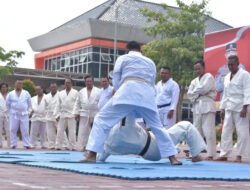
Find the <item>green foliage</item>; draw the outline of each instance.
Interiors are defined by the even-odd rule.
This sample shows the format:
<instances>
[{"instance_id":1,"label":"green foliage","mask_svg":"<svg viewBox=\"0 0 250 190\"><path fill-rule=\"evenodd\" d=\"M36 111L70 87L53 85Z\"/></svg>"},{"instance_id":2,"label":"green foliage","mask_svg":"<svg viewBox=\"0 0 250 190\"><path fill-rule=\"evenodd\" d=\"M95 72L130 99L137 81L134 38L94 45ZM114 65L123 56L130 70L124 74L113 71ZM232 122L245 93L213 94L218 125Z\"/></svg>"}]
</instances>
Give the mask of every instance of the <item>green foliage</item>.
<instances>
[{"instance_id":1,"label":"green foliage","mask_svg":"<svg viewBox=\"0 0 250 190\"><path fill-rule=\"evenodd\" d=\"M20 58L25 54L24 52L20 52L15 50L7 52L1 47L0 48L0 63L4 63L5 64L4 66L0 66L0 80L2 80L7 76L10 74L14 73L13 72L12 68L15 67L19 63L14 59Z\"/></svg>"},{"instance_id":2,"label":"green foliage","mask_svg":"<svg viewBox=\"0 0 250 190\"><path fill-rule=\"evenodd\" d=\"M176 0L179 7L179 11L175 11L164 4L162 6L166 12L165 13L159 12L155 12L147 8L141 9L141 12L148 20L150 22L154 21L156 23L153 26L145 28L144 29L147 34L154 37L155 40L147 44L143 48L143 52L146 56L151 58L156 64L158 70L163 66L168 66L171 68L172 76L178 83L180 86L184 86L189 85L191 81L194 77L193 70L193 63L197 60L202 59L203 55L203 38L205 30L205 22L209 19L209 14L206 10L207 0L202 0L201 4L193 2L189 5L187 5L180 0Z\"/></svg>"},{"instance_id":3,"label":"green foliage","mask_svg":"<svg viewBox=\"0 0 250 190\"><path fill-rule=\"evenodd\" d=\"M26 79L24 80L23 81L23 89L27 90L30 94L31 96L32 97L36 95L35 90L35 84L31 81Z\"/></svg>"}]
</instances>

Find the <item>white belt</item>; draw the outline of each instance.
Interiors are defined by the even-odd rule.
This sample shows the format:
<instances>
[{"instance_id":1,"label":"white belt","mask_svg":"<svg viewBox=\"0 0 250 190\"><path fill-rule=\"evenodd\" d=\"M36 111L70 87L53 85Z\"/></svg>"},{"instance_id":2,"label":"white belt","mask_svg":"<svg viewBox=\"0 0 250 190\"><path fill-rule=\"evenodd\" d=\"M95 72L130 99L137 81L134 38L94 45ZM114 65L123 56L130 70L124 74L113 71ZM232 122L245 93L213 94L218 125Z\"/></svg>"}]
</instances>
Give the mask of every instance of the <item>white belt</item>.
<instances>
[{"instance_id":1,"label":"white belt","mask_svg":"<svg viewBox=\"0 0 250 190\"><path fill-rule=\"evenodd\" d=\"M123 82L122 84L128 81L139 81L147 83L147 84L152 85L150 82L146 80L141 78L132 77L130 78L126 78Z\"/></svg>"}]
</instances>

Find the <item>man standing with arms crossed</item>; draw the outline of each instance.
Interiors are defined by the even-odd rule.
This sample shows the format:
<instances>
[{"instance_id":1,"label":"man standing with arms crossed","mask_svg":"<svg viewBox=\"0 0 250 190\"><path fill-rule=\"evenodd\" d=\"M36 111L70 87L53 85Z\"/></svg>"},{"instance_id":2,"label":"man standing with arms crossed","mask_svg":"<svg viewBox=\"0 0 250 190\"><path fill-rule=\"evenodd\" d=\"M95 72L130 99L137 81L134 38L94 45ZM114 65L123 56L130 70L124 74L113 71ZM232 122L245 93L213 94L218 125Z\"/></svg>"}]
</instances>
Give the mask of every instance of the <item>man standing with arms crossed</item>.
<instances>
[{"instance_id":1,"label":"man standing with arms crossed","mask_svg":"<svg viewBox=\"0 0 250 190\"><path fill-rule=\"evenodd\" d=\"M15 83L15 90L11 91L8 95L6 101L6 105L10 115L10 128L11 146L14 150L17 146L17 132L20 126L23 142L23 146L27 149L31 149L31 146L29 138L29 109L31 105L31 99L30 95L26 90L22 89L22 85L23 85L22 81L18 80Z\"/></svg>"},{"instance_id":2,"label":"man standing with arms crossed","mask_svg":"<svg viewBox=\"0 0 250 190\"><path fill-rule=\"evenodd\" d=\"M173 126L176 122L176 109L179 99L179 95L180 91L179 86L171 77L170 68L168 67L165 67L161 68L160 73L161 81L158 82L156 86L157 95L156 100L157 106L159 113L161 122L164 128L168 129Z\"/></svg>"},{"instance_id":3,"label":"man standing with arms crossed","mask_svg":"<svg viewBox=\"0 0 250 190\"><path fill-rule=\"evenodd\" d=\"M102 153L104 148L104 143L111 128L126 116L131 115L144 118L147 124L151 127L152 131L156 137L158 146L159 147L162 158L168 157L172 165L181 165L182 163L177 160L174 156L177 152L168 134L161 124L156 104L154 100L155 98L155 89L154 91L156 72L156 68L154 62L140 53L140 46L137 42L133 41L127 44L127 48L128 54L119 57L116 62L113 75L113 84L116 92L109 102L100 111L95 118L86 149L85 159L81 160L83 162L96 162L96 153Z\"/></svg>"}]
</instances>

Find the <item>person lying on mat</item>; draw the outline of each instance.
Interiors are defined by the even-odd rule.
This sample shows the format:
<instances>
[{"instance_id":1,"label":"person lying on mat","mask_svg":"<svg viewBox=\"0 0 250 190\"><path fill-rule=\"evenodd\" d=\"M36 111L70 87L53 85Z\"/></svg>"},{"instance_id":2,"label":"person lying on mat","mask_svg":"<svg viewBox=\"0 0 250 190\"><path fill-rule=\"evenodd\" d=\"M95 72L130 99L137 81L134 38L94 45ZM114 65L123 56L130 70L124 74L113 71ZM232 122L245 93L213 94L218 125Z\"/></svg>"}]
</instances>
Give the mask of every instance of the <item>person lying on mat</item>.
<instances>
[{"instance_id":1,"label":"person lying on mat","mask_svg":"<svg viewBox=\"0 0 250 190\"><path fill-rule=\"evenodd\" d=\"M155 100L155 89L156 67L152 60L142 55L140 51L140 44L134 41L132 41L127 44L127 52L128 54L120 56L116 61L113 74L113 84L116 92L114 95L97 114L94 120L93 126L87 144L85 157L81 162L96 162L96 155L103 152L104 143L109 132L120 120L132 112L134 112L140 116L138 117L143 117L150 126L156 138L157 144L159 145L160 153L162 158L169 157L172 165L179 165L183 164L175 158L175 154L177 154L175 147L168 134L163 127L160 120Z\"/></svg>"},{"instance_id":2,"label":"person lying on mat","mask_svg":"<svg viewBox=\"0 0 250 190\"><path fill-rule=\"evenodd\" d=\"M97 155L97 161L104 161L111 155L127 155L131 154L143 156L142 157L147 160L156 161L161 159L160 151L156 142L155 137L152 133L147 130L147 126L143 121L137 123L134 118L127 117L124 126L122 123L118 123L115 127L112 128L105 142L104 147L104 152ZM192 162L198 162L202 160L202 159L199 155L200 152L206 149L206 145L203 139L198 131L190 122L186 121L181 121L176 124L170 128L166 130L175 145L179 144L179 143L185 139L190 149L190 152L192 156Z\"/></svg>"}]
</instances>

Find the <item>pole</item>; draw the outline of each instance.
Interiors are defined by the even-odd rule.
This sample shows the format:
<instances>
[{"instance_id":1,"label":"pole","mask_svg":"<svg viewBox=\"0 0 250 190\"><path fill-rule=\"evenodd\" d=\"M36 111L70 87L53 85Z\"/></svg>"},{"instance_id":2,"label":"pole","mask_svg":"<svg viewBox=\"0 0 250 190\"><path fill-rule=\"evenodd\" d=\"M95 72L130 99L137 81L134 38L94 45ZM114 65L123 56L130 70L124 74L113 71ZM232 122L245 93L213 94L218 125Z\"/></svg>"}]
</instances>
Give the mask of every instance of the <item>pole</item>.
<instances>
[{"instance_id":1,"label":"pole","mask_svg":"<svg viewBox=\"0 0 250 190\"><path fill-rule=\"evenodd\" d=\"M118 10L119 6L116 6L115 11L115 23L114 38L114 63L115 65L117 54L117 29L118 15Z\"/></svg>"}]
</instances>

